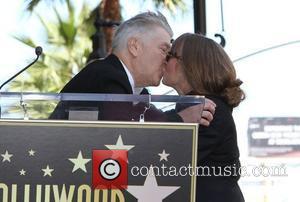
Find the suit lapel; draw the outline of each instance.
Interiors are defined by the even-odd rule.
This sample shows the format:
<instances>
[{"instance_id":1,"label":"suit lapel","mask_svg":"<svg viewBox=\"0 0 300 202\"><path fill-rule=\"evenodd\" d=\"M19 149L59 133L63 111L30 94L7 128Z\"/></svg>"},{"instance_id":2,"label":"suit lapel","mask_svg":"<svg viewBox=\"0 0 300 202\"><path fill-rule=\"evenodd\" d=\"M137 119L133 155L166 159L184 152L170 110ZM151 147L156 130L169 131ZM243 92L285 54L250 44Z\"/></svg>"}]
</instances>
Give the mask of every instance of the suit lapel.
<instances>
[{"instance_id":1,"label":"suit lapel","mask_svg":"<svg viewBox=\"0 0 300 202\"><path fill-rule=\"evenodd\" d=\"M121 73L122 77L119 81L122 83L128 92L128 94L133 94L132 88L129 81L128 77L124 68L122 64L117 56L113 54L110 54L106 59L106 61L112 65L117 71Z\"/></svg>"}]
</instances>

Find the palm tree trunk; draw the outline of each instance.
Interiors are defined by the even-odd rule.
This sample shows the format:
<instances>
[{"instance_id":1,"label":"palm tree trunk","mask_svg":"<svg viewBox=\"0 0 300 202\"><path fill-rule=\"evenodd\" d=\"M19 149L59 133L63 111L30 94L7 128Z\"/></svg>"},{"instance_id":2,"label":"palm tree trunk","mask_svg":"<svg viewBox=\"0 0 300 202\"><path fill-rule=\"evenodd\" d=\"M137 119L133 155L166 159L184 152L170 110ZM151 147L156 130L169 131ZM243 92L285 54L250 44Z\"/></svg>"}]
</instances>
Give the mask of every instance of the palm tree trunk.
<instances>
[{"instance_id":1,"label":"palm tree trunk","mask_svg":"<svg viewBox=\"0 0 300 202\"><path fill-rule=\"evenodd\" d=\"M102 0L102 4L100 7L101 10L100 11L102 19L109 22L120 22L121 18L121 9L119 0ZM112 26L106 26L102 28L105 36L106 46L106 50L109 54L111 52L112 40L113 36L113 32L114 30Z\"/></svg>"}]
</instances>

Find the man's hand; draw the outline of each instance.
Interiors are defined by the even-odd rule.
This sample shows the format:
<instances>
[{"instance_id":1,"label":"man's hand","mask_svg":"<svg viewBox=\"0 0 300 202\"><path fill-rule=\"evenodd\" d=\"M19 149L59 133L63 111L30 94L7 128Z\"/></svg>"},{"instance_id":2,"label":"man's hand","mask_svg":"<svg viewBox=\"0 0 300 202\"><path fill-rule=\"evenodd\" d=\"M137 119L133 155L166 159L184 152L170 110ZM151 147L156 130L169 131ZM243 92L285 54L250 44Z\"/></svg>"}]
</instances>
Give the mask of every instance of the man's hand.
<instances>
[{"instance_id":1,"label":"man's hand","mask_svg":"<svg viewBox=\"0 0 300 202\"><path fill-rule=\"evenodd\" d=\"M184 122L191 123L198 123L205 126L209 126L210 122L213 120L213 116L215 112L215 109L216 105L212 100L205 98L205 102L204 106L201 104L196 105L186 108L186 109L179 112L178 115L180 115Z\"/></svg>"}]
</instances>

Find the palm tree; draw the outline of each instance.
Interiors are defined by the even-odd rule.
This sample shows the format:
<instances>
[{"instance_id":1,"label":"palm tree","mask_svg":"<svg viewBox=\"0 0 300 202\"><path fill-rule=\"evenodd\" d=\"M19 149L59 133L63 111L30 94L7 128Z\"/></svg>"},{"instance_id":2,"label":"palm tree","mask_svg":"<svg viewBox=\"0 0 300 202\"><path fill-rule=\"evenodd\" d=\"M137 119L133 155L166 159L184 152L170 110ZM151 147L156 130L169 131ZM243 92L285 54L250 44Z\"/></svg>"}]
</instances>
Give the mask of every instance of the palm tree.
<instances>
[{"instance_id":1,"label":"palm tree","mask_svg":"<svg viewBox=\"0 0 300 202\"><path fill-rule=\"evenodd\" d=\"M33 67L29 68L23 76L27 76L25 80L21 77L17 77L9 86L9 90L21 92L25 91L38 92L58 92L65 83L85 65L92 48L90 37L95 30L91 23L85 23L90 17L90 13L91 11L86 4L83 4L81 11L78 15L75 14L75 10L72 4L67 0L66 2L68 18L64 18L60 15L55 7L53 7L53 11L57 20L53 22L46 19L37 13L38 18L42 24L46 31L47 44L47 50L41 55L40 59ZM38 119L47 118L57 103L49 102L31 102L27 104L29 117ZM33 39L25 36L15 36L16 39L33 48L37 46ZM14 103L16 107L9 108L8 110L10 114L20 114L20 108L18 103Z\"/></svg>"},{"instance_id":2,"label":"palm tree","mask_svg":"<svg viewBox=\"0 0 300 202\"><path fill-rule=\"evenodd\" d=\"M57 21L53 22L47 20L38 14L39 19L46 31L46 35L48 46L41 58L34 67L27 70L27 72L30 76L24 83L19 79L11 83L10 90L19 91L26 89L30 89L30 91L45 92L56 92L76 73L85 65L92 46L91 45L90 36L94 31L93 27L90 24L84 23L89 17L91 11L86 4L84 4L78 16L76 16L74 7L69 0L66 0L68 18L63 18L54 6L53 8ZM35 48L36 44L33 39L25 36L15 36L16 39L29 46ZM35 71L38 67L39 71Z\"/></svg>"},{"instance_id":3,"label":"palm tree","mask_svg":"<svg viewBox=\"0 0 300 202\"><path fill-rule=\"evenodd\" d=\"M153 3L154 1L156 7L158 7L162 6L166 8L172 12L175 12L176 8L184 9L185 5L183 0L153 0ZM27 10L31 12L32 12L37 5L42 2L47 1L47 3L51 3L51 4L56 2L59 0L25 0L25 2L27 5ZM115 0L102 0L103 3L106 4L112 4L114 5L119 4L120 6L119 0L113 1ZM60 0L59 1L63 2L66 0ZM113 6L109 6L110 9ZM142 1L147 1L145 0L144 0ZM101 2L101 0L99 1Z\"/></svg>"}]
</instances>

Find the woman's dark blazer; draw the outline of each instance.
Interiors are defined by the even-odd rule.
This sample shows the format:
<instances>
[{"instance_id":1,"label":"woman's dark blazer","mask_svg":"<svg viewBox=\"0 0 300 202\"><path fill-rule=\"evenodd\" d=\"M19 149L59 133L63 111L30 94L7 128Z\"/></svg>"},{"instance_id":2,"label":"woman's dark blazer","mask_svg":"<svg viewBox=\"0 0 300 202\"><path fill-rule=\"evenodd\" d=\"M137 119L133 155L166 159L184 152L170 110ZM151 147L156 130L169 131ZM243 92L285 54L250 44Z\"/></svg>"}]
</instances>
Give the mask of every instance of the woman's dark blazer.
<instances>
[{"instance_id":1,"label":"woman's dark blazer","mask_svg":"<svg viewBox=\"0 0 300 202\"><path fill-rule=\"evenodd\" d=\"M240 169L239 152L237 144L237 136L235 124L232 115L232 109L220 96L205 96L213 101L214 101L217 105L213 120L208 127L199 125L198 144L198 166L201 168L197 177L197 202L240 202L244 201L242 193L237 183L240 176L237 170ZM187 107L187 106L176 105L176 110L177 112ZM192 91L189 95L196 95ZM222 173L219 172L221 169Z\"/></svg>"}]
</instances>

